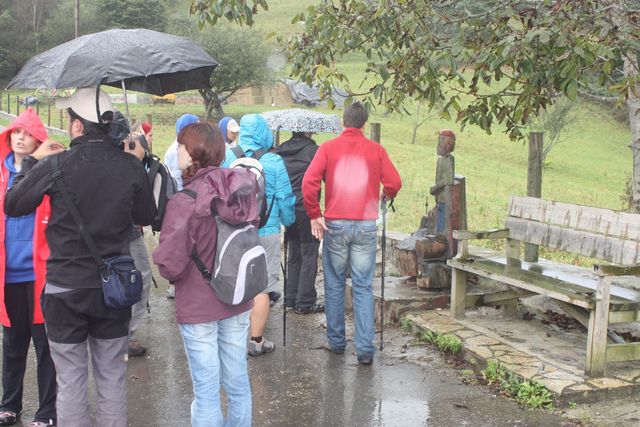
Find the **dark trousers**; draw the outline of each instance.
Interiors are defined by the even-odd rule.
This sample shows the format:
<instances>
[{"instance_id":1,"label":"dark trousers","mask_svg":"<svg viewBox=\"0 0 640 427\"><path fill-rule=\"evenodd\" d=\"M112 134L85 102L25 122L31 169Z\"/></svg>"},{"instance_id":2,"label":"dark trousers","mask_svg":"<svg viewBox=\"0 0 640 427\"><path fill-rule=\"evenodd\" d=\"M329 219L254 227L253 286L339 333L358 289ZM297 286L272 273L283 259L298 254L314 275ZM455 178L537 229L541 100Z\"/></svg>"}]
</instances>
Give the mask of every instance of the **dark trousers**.
<instances>
[{"instance_id":1,"label":"dark trousers","mask_svg":"<svg viewBox=\"0 0 640 427\"><path fill-rule=\"evenodd\" d=\"M50 420L56 421L56 375L53 361L51 357L44 324L33 324L34 285L32 283L6 284L4 288L6 309L12 326L3 328L3 355L2 378L3 392L1 408L19 413L22 411L23 384L30 341L33 340L37 358L37 377L39 396L39 407L35 415L34 420L46 422Z\"/></svg>"},{"instance_id":2,"label":"dark trousers","mask_svg":"<svg viewBox=\"0 0 640 427\"><path fill-rule=\"evenodd\" d=\"M285 240L288 244L287 277L286 280L286 295L285 304L289 307L293 307L305 309L309 308L315 304L317 296L315 284L318 267L318 259L319 241L315 239L311 233L310 220L306 213L297 211L295 223L286 228L285 236Z\"/></svg>"}]
</instances>

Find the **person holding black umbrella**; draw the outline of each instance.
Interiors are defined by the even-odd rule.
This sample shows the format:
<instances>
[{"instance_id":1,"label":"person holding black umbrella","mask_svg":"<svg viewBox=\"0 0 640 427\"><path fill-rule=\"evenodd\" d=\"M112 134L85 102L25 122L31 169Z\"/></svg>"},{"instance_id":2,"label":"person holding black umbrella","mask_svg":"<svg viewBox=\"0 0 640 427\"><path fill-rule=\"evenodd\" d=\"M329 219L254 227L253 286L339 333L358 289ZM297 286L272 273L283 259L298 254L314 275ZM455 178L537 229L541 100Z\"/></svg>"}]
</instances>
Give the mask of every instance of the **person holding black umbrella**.
<instances>
[{"instance_id":1,"label":"person holding black umbrella","mask_svg":"<svg viewBox=\"0 0 640 427\"><path fill-rule=\"evenodd\" d=\"M116 309L107 307L104 300L100 268L88 248L84 235L90 236L98 253L103 257L129 255L129 240L131 233L131 222L148 226L156 216L156 208L151 189L143 166L135 157L123 152L119 147L120 142L109 135L109 121L114 117L110 97L95 87L78 88L71 97L57 100L56 107L68 110L69 122L70 150L62 151L46 141L30 156L23 161L22 170L5 198L5 212L15 217L33 211L47 194L50 198L52 214L46 232L50 253L47 263L47 278L43 299L43 309L51 353L56 368L58 391L56 408L58 424L62 426L91 426L90 408L87 396L89 353L92 359L93 375L97 387L96 423L102 427L119 427L128 425L126 384L127 352L131 308ZM71 200L84 224L82 233L71 206L65 202L67 198ZM59 166L54 176L55 162Z\"/></svg>"}]
</instances>

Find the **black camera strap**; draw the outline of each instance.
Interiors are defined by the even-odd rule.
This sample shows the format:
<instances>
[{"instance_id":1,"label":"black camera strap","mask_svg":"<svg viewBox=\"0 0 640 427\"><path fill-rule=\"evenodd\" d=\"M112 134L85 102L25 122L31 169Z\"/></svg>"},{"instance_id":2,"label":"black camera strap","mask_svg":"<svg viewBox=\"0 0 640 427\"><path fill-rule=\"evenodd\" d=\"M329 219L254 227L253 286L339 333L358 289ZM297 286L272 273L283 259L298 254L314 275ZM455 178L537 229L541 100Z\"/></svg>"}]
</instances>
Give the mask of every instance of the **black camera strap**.
<instances>
[{"instance_id":1,"label":"black camera strap","mask_svg":"<svg viewBox=\"0 0 640 427\"><path fill-rule=\"evenodd\" d=\"M52 168L52 172L51 176L55 185L57 186L61 193L69 211L93 258L97 265L99 266L102 277L105 277L106 269L106 265L103 258L99 254L97 247L94 240L86 230L83 220L64 181L62 173L59 167L58 155L51 155L49 158Z\"/></svg>"}]
</instances>

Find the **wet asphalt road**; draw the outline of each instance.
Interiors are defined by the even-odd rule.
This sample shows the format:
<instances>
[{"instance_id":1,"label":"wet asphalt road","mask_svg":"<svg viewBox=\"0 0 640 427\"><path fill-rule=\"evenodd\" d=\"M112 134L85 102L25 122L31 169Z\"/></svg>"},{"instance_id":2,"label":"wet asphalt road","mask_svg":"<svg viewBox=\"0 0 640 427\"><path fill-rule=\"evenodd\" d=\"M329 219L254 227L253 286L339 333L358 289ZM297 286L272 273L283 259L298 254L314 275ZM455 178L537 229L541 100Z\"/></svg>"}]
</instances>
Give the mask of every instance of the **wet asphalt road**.
<instances>
[{"instance_id":1,"label":"wet asphalt road","mask_svg":"<svg viewBox=\"0 0 640 427\"><path fill-rule=\"evenodd\" d=\"M336 355L318 348L324 337L324 314L305 315L288 314L288 341L286 347L282 347L282 311L279 305L272 308L266 336L277 343L276 352L250 360L250 374L252 386L254 425L261 426L551 426L571 425L558 415L524 410L511 401L493 396L487 388L462 384L457 371L446 364L436 352L428 348L410 346L411 339L395 328L385 330L386 350L377 354L372 366L358 366L351 340L344 355ZM166 282L158 280L160 288L152 290L152 312L145 319L137 334L140 342L150 348L147 357L130 359L128 389L130 426L190 426L189 414L192 391L188 367L178 328L175 322L173 301L165 298ZM35 363L32 350L25 384L24 415L25 425L31 420L37 399L35 380ZM403 344L409 345L405 352L399 351ZM92 389L90 396L93 402L95 393Z\"/></svg>"}]
</instances>

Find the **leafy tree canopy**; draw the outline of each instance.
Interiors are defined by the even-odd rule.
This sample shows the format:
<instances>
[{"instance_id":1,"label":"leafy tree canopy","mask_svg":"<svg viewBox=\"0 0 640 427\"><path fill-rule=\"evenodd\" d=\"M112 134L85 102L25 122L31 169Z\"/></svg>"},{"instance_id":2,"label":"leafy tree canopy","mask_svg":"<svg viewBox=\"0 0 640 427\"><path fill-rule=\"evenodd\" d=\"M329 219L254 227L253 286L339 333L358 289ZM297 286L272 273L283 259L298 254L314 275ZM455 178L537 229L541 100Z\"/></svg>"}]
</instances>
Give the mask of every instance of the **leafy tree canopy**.
<instances>
[{"instance_id":1,"label":"leafy tree canopy","mask_svg":"<svg viewBox=\"0 0 640 427\"><path fill-rule=\"evenodd\" d=\"M170 32L192 39L203 47L205 51L220 63L212 75L211 80L212 90L201 91L207 107L205 116L210 117L215 112L218 117L224 115L222 103L240 89L248 86L261 84L270 79L270 73L267 65L267 61L270 51L265 44L263 35L251 29L241 29L227 25L208 28L204 31L199 29L195 21L187 19L177 19L171 23Z\"/></svg>"},{"instance_id":2,"label":"leafy tree canopy","mask_svg":"<svg viewBox=\"0 0 640 427\"><path fill-rule=\"evenodd\" d=\"M635 56L638 46L640 12L634 8L637 2L588 0L531 0L463 2L456 0L393 0L389 1L340 0L319 2L293 19L305 23L304 32L288 40L293 76L309 83L316 83L326 95L335 84L346 87L352 95L362 97L371 105L382 105L389 111L403 111L409 98L428 103L431 107L443 102L442 114L444 118L452 117L463 125L476 124L488 132L497 124L502 124L513 139L522 138L522 127L535 115L548 106L559 92L575 98L585 76L596 78L601 86L608 87L625 98L635 91L636 76L629 73L615 83L611 77L624 56ZM192 0L191 9L203 22L215 23L220 17L243 24L251 24L255 14L268 8L264 0ZM366 84L351 82L340 66L340 60L355 52L367 57Z\"/></svg>"}]
</instances>

